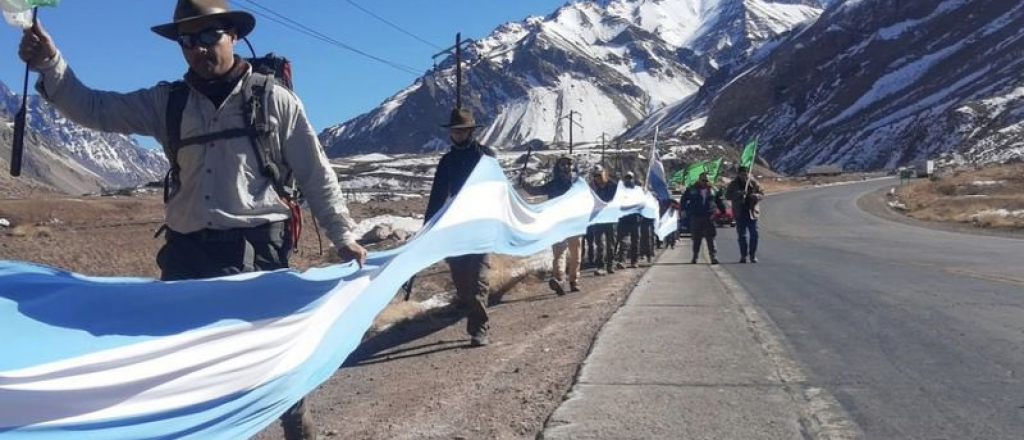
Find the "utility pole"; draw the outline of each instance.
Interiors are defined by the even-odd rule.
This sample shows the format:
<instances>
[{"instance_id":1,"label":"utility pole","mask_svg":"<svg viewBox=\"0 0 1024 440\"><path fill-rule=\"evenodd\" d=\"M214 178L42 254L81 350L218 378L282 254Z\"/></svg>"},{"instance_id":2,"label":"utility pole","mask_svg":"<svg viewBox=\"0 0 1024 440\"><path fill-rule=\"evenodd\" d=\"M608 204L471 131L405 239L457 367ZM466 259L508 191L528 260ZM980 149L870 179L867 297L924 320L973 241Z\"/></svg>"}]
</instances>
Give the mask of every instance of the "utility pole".
<instances>
[{"instance_id":1,"label":"utility pole","mask_svg":"<svg viewBox=\"0 0 1024 440\"><path fill-rule=\"evenodd\" d=\"M575 125L582 129L584 128L580 123L576 122L575 116L580 115L580 114L574 111L570 111L568 115L561 118L559 120L565 119L569 119L569 154L572 155L573 153L573 129Z\"/></svg>"},{"instance_id":2,"label":"utility pole","mask_svg":"<svg viewBox=\"0 0 1024 440\"><path fill-rule=\"evenodd\" d=\"M462 47L475 42L471 39L462 40L461 33L457 33L456 36L455 45L443 50L432 57L436 63L437 58L447 55L452 55L455 57L456 71L456 109L462 109L462 51Z\"/></svg>"},{"instance_id":3,"label":"utility pole","mask_svg":"<svg viewBox=\"0 0 1024 440\"><path fill-rule=\"evenodd\" d=\"M606 139L606 133L602 131L601 140L601 163L604 167L606 165L605 161Z\"/></svg>"}]
</instances>

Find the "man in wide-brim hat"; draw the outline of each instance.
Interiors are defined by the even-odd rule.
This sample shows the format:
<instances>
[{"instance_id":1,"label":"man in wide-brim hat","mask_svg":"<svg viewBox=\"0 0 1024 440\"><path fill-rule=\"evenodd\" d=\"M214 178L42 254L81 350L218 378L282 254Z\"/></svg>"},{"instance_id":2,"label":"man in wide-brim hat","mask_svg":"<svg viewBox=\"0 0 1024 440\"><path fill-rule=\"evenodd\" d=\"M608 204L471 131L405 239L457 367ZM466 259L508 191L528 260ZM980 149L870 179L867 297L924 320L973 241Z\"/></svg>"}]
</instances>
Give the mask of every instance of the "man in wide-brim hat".
<instances>
[{"instance_id":1,"label":"man in wide-brim hat","mask_svg":"<svg viewBox=\"0 0 1024 440\"><path fill-rule=\"evenodd\" d=\"M102 131L153 136L162 144L172 169L167 178L165 217L166 242L157 255L162 280L201 279L237 273L288 268L289 253L295 248L293 202L280 192L281 181L267 171L261 152L269 152L282 177L291 175L343 261L365 262L366 253L351 232L357 224L350 217L336 177L297 96L270 78L256 75L247 62L233 53L236 42L254 29L255 19L247 12L230 10L224 0L178 0L172 22L151 28L155 33L178 43L189 68L183 80L129 93L98 91L86 87L77 78L40 22L24 32L18 55L41 75L36 89L65 116L82 125ZM286 440L314 440L318 435L302 400L285 412L281 419ZM262 97L268 120L281 121L271 135L259 136L266 151L249 134L246 94ZM194 426L183 426L200 435L215 424L210 420L198 420ZM257 83L271 93L255 95ZM182 105L178 112L171 112L172 102Z\"/></svg>"},{"instance_id":2,"label":"man in wide-brim hat","mask_svg":"<svg viewBox=\"0 0 1024 440\"><path fill-rule=\"evenodd\" d=\"M451 112L449 122L441 126L448 129L452 145L450 151L443 155L435 172L424 221L429 222L441 209L449 199L457 195L483 156L495 157L495 152L488 147L480 144L473 137L474 130L478 127L471 111L467 109L456 109ZM487 309L490 286L488 281L490 264L488 254L472 254L453 257L446 260L449 266L459 301L465 306L467 313L467 333L471 336L470 345L474 347L486 346L490 343L489 334L489 320Z\"/></svg>"}]
</instances>

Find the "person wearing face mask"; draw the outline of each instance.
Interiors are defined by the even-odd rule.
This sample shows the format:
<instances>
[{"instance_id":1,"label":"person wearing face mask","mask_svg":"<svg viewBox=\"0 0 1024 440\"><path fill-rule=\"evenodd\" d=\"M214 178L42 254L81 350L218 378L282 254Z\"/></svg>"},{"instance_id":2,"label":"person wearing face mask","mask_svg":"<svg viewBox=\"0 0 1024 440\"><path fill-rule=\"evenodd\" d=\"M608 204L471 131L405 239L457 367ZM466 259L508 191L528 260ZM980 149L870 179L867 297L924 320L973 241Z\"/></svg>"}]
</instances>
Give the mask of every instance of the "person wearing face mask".
<instances>
[{"instance_id":1,"label":"person wearing face mask","mask_svg":"<svg viewBox=\"0 0 1024 440\"><path fill-rule=\"evenodd\" d=\"M553 245L552 277L549 281L549 287L559 296L566 294L565 289L562 285L565 279L568 279L570 292L580 292L578 281L580 273L582 242L582 236L573 236ZM549 200L561 196L570 190L574 182L573 169L573 160L571 156L562 155L555 162L549 180L541 186L534 186L527 183L521 178L519 182L524 191L532 196L545 195Z\"/></svg>"},{"instance_id":2,"label":"person wearing face mask","mask_svg":"<svg viewBox=\"0 0 1024 440\"><path fill-rule=\"evenodd\" d=\"M685 191L681 199L682 208L687 214L687 218L690 224L693 246L691 264L696 264L700 253L702 240L707 242L711 265L715 265L719 263L716 257L716 246L715 241L716 231L713 219L719 213L726 210L721 194L711 185L707 173L700 173L697 182Z\"/></svg>"},{"instance_id":3,"label":"person wearing face mask","mask_svg":"<svg viewBox=\"0 0 1024 440\"><path fill-rule=\"evenodd\" d=\"M36 90L73 122L96 130L156 137L172 165L165 208L165 243L157 255L162 280L201 279L236 273L286 268L294 242L295 207L278 190L279 182L262 172L265 163L256 142L263 141L273 156L281 158L280 174L292 176L343 261L365 262L367 254L351 232L356 226L344 202L338 181L298 98L290 90L271 81L265 109L274 124L256 135L246 128L246 93L258 79L251 66L233 52L237 42L255 29L255 18L247 12L230 10L225 0L178 0L172 22L153 27L153 32L179 45L188 70L181 81L124 93L88 89L77 77L39 20L24 32L19 48L19 57L40 74ZM316 429L302 399L281 417L286 440L316 439ZM185 93L179 127L169 125L171 93L179 83Z\"/></svg>"},{"instance_id":4,"label":"person wearing face mask","mask_svg":"<svg viewBox=\"0 0 1024 440\"><path fill-rule=\"evenodd\" d=\"M448 129L452 144L450 150L443 155L435 172L424 221L430 222L450 198L455 197L460 191L480 160L484 156L494 157L495 153L492 149L477 142L474 138L474 131L478 126L471 111L467 109L454 109L451 114L449 123L442 126ZM467 309L467 331L471 338L470 345L474 347L486 346L490 343L489 334L489 320L487 308L490 289L488 278L490 267L490 260L488 254L473 254L452 257L445 260L449 266L459 302Z\"/></svg>"}]
</instances>

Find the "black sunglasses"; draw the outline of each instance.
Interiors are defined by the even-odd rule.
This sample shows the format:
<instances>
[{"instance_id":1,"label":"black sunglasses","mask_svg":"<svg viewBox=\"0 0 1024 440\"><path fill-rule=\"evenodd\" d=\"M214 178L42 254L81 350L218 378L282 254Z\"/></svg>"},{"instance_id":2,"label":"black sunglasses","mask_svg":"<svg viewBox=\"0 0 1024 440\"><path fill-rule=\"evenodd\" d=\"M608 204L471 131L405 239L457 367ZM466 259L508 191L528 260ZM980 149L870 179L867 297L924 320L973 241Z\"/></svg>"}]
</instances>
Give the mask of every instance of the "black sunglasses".
<instances>
[{"instance_id":1,"label":"black sunglasses","mask_svg":"<svg viewBox=\"0 0 1024 440\"><path fill-rule=\"evenodd\" d=\"M218 43L224 35L228 33L228 31L224 29L209 29L191 34L179 34L177 40L181 46L186 49L193 49L199 46L207 48L211 47Z\"/></svg>"}]
</instances>

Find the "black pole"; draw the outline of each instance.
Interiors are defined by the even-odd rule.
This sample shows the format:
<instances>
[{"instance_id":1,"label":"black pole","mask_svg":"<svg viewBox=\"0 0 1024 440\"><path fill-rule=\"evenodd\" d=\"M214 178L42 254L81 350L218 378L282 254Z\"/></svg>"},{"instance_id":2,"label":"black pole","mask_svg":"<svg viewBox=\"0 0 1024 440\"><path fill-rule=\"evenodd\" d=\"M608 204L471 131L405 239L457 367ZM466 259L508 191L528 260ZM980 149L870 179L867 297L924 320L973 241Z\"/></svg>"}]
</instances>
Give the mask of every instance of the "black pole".
<instances>
[{"instance_id":1,"label":"black pole","mask_svg":"<svg viewBox=\"0 0 1024 440\"><path fill-rule=\"evenodd\" d=\"M569 118L569 123L570 127L569 134L569 154L572 155L573 153L573 139L574 111L570 111Z\"/></svg>"},{"instance_id":2,"label":"black pole","mask_svg":"<svg viewBox=\"0 0 1024 440\"><path fill-rule=\"evenodd\" d=\"M17 177L21 175L21 171L24 148L24 141L27 118L27 98L30 69L29 62L26 61L23 85L21 107L15 117L13 139L11 155L10 172L11 176ZM38 9L33 7L33 26L34 28Z\"/></svg>"},{"instance_id":3,"label":"black pole","mask_svg":"<svg viewBox=\"0 0 1024 440\"><path fill-rule=\"evenodd\" d=\"M462 109L462 98L461 94L462 86L462 69L461 46L461 33L457 33L455 46L456 56L457 85L456 98L456 109Z\"/></svg>"},{"instance_id":4,"label":"black pole","mask_svg":"<svg viewBox=\"0 0 1024 440\"><path fill-rule=\"evenodd\" d=\"M605 154L606 146L605 133L602 133L601 155L601 162L603 166L606 165L605 160Z\"/></svg>"}]
</instances>

